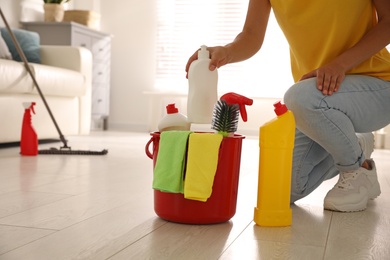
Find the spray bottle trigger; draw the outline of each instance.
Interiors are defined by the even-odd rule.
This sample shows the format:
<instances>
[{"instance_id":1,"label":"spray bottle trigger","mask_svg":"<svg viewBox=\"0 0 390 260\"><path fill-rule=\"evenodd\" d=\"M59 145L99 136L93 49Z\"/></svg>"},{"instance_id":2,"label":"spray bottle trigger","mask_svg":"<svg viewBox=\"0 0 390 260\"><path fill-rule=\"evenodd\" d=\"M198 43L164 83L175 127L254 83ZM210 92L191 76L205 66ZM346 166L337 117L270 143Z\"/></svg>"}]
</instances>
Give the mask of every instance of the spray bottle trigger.
<instances>
[{"instance_id":1,"label":"spray bottle trigger","mask_svg":"<svg viewBox=\"0 0 390 260\"><path fill-rule=\"evenodd\" d=\"M23 105L26 110L28 110L26 109L30 110L35 114L34 106L36 105L36 102L23 102Z\"/></svg>"},{"instance_id":2,"label":"spray bottle trigger","mask_svg":"<svg viewBox=\"0 0 390 260\"><path fill-rule=\"evenodd\" d=\"M247 114L245 105L252 105L253 103L253 99L248 98L244 96L240 95L236 93L231 92L225 94L219 99L224 100L228 103L226 104L238 104L240 109L240 113L243 120L245 123L247 120Z\"/></svg>"},{"instance_id":3,"label":"spray bottle trigger","mask_svg":"<svg viewBox=\"0 0 390 260\"><path fill-rule=\"evenodd\" d=\"M31 102L31 104L30 108L34 115L35 113L36 115L34 108L34 106L37 104L35 102Z\"/></svg>"}]
</instances>

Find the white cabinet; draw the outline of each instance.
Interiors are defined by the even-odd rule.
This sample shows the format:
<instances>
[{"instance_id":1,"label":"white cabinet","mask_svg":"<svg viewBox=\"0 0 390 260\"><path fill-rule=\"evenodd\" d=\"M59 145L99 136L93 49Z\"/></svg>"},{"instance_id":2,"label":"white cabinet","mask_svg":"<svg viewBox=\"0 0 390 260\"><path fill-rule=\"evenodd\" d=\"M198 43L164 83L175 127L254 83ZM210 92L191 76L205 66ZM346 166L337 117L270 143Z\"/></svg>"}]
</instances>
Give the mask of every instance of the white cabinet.
<instances>
[{"instance_id":1,"label":"white cabinet","mask_svg":"<svg viewBox=\"0 0 390 260\"><path fill-rule=\"evenodd\" d=\"M23 22L22 24L24 29L37 32L40 36L41 45L65 45L85 47L91 51L93 56L93 71L92 94L92 128L100 128L107 129L107 121L109 114L110 73L111 49L111 35L94 30L80 24L72 22Z\"/></svg>"}]
</instances>

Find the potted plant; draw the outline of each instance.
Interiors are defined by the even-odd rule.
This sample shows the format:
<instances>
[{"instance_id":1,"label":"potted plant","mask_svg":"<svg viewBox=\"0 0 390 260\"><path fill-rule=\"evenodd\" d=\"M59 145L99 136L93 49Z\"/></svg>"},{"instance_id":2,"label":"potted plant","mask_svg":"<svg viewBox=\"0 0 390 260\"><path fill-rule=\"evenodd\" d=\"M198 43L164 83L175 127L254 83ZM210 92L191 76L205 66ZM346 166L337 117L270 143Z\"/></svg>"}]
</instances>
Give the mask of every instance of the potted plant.
<instances>
[{"instance_id":1,"label":"potted plant","mask_svg":"<svg viewBox=\"0 0 390 260\"><path fill-rule=\"evenodd\" d=\"M60 22L63 20L64 12L64 8L63 4L68 2L71 0L43 0L44 4L44 20L48 22Z\"/></svg>"}]
</instances>

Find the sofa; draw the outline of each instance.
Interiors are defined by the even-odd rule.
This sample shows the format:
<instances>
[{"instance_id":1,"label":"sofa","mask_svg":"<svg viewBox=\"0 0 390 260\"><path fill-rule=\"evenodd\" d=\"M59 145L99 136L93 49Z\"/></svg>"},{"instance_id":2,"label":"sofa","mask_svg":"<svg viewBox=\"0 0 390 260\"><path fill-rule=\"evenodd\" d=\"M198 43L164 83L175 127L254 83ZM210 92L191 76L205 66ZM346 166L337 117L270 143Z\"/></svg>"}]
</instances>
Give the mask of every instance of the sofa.
<instances>
[{"instance_id":1,"label":"sofa","mask_svg":"<svg viewBox=\"0 0 390 260\"><path fill-rule=\"evenodd\" d=\"M92 54L88 49L82 47L62 46L39 46L39 63L28 62L30 67L61 131L65 136L72 135L89 134L90 130L91 120ZM32 116L32 124L40 140L47 139L59 139L59 135L41 98L34 84L23 63L4 56L0 58L0 143L19 142L24 111L23 102L36 102L35 109L36 114Z\"/></svg>"}]
</instances>

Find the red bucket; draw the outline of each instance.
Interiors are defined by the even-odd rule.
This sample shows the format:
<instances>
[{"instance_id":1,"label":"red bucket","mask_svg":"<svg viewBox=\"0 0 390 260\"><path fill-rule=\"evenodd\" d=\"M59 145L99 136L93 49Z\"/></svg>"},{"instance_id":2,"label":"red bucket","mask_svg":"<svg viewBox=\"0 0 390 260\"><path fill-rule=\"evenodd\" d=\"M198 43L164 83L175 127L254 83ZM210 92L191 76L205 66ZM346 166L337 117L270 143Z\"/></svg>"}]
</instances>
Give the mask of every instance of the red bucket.
<instances>
[{"instance_id":1,"label":"red bucket","mask_svg":"<svg viewBox=\"0 0 390 260\"><path fill-rule=\"evenodd\" d=\"M241 155L242 141L245 137L241 135L236 134L231 137L226 137L222 140L219 153L218 165L213 185L211 197L206 202L202 202L194 200L185 199L183 194L162 192L154 189L154 210L159 217L166 220L179 223L192 224L212 224L225 222L231 219L234 215L236 211L236 205L238 189L240 164ZM153 165L155 166L158 153L160 134L158 131L150 134L152 136L150 140L146 145L145 150L146 154L153 160ZM152 142L153 144L153 151L148 150Z\"/></svg>"}]
</instances>

